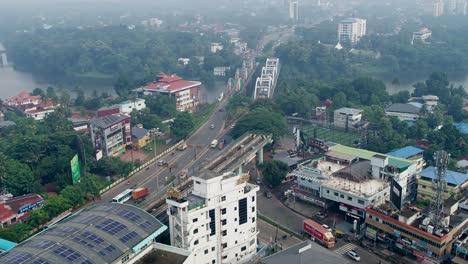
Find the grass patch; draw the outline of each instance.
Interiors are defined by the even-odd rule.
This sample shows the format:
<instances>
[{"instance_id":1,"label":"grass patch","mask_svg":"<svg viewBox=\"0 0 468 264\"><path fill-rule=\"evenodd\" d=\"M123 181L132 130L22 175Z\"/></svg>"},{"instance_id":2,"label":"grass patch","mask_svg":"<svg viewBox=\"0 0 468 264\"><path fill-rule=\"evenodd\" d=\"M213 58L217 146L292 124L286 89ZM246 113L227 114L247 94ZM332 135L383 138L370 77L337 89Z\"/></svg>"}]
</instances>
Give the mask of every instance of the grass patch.
<instances>
[{"instance_id":1,"label":"grass patch","mask_svg":"<svg viewBox=\"0 0 468 264\"><path fill-rule=\"evenodd\" d=\"M173 175L169 178L167 178L169 179L165 181L165 185L168 185L172 183L176 178L176 177L177 176Z\"/></svg>"},{"instance_id":2,"label":"grass patch","mask_svg":"<svg viewBox=\"0 0 468 264\"><path fill-rule=\"evenodd\" d=\"M329 129L328 128L316 127L317 131L317 138L327 141L329 141L333 142L347 146L353 147L354 143L354 142L359 140L359 135L355 133L350 132L346 132ZM302 131L306 134L308 138L312 138L314 135L314 127L312 126L303 126Z\"/></svg>"},{"instance_id":3,"label":"grass patch","mask_svg":"<svg viewBox=\"0 0 468 264\"><path fill-rule=\"evenodd\" d=\"M206 121L213 112L215 109L217 105L217 103L213 103L209 104L204 104L200 105L198 111L193 114L195 126L194 127L194 131L199 128L202 124L206 122Z\"/></svg>"}]
</instances>

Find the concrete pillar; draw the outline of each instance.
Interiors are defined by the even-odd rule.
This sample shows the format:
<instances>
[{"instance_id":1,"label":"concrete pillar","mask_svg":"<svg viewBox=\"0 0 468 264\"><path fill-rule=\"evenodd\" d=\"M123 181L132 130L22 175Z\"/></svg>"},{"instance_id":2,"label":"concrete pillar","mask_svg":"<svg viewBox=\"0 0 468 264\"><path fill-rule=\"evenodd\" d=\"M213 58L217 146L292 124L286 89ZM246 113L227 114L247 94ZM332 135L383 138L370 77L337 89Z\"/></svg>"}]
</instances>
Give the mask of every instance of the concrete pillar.
<instances>
[{"instance_id":1,"label":"concrete pillar","mask_svg":"<svg viewBox=\"0 0 468 264\"><path fill-rule=\"evenodd\" d=\"M259 148L261 149L257 152L258 159L258 163L260 164L263 164L263 148Z\"/></svg>"},{"instance_id":2,"label":"concrete pillar","mask_svg":"<svg viewBox=\"0 0 468 264\"><path fill-rule=\"evenodd\" d=\"M242 165L240 165L238 169L238 174L241 175L242 173Z\"/></svg>"}]
</instances>

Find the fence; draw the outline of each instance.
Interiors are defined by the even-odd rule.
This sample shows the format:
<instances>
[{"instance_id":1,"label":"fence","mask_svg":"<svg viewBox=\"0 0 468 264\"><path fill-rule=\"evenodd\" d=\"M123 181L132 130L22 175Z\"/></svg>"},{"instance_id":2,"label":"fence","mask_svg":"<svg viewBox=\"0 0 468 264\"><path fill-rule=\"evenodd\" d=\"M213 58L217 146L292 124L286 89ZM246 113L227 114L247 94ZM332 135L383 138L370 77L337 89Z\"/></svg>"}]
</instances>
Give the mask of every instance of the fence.
<instances>
[{"instance_id":1,"label":"fence","mask_svg":"<svg viewBox=\"0 0 468 264\"><path fill-rule=\"evenodd\" d=\"M153 163L166 155L180 146L186 141L182 140L177 143L163 152L157 155L153 158L140 166L132 171L131 171L127 177L124 177L120 178L114 182L98 192L101 195L114 187L123 181L124 181L131 177L140 171L144 169Z\"/></svg>"}]
</instances>

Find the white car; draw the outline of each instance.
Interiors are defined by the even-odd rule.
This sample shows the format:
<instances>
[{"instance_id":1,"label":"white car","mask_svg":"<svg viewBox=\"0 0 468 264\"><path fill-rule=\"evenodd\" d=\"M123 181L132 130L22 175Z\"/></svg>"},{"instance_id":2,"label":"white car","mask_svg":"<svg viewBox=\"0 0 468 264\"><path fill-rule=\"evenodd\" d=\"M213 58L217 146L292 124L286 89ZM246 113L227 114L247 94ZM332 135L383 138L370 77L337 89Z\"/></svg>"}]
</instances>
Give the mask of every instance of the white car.
<instances>
[{"instance_id":1,"label":"white car","mask_svg":"<svg viewBox=\"0 0 468 264\"><path fill-rule=\"evenodd\" d=\"M212 129L214 129L214 124L211 124L210 127Z\"/></svg>"},{"instance_id":2,"label":"white car","mask_svg":"<svg viewBox=\"0 0 468 264\"><path fill-rule=\"evenodd\" d=\"M354 250L350 250L352 251L347 252L347 256L348 256L352 259L358 262L362 259L360 257Z\"/></svg>"},{"instance_id":3,"label":"white car","mask_svg":"<svg viewBox=\"0 0 468 264\"><path fill-rule=\"evenodd\" d=\"M332 230L328 225L324 224L320 225L329 231L332 232Z\"/></svg>"}]
</instances>

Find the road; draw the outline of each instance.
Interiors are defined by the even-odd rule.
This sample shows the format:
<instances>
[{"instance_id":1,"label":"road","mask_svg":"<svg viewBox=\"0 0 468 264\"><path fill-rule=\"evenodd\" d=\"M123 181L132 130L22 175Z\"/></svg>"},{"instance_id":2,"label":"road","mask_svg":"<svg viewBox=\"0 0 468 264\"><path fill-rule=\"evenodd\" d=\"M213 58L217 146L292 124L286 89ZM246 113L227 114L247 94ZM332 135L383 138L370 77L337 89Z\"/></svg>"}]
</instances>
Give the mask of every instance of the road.
<instances>
[{"instance_id":1,"label":"road","mask_svg":"<svg viewBox=\"0 0 468 264\"><path fill-rule=\"evenodd\" d=\"M259 231L258 238L259 241L264 244L269 244L275 241L276 236L278 247L281 249L285 249L290 247L302 241L299 239L293 236L292 237L285 232L280 229L278 229L274 226L264 221L259 218L257 222L257 227Z\"/></svg>"},{"instance_id":2,"label":"road","mask_svg":"<svg viewBox=\"0 0 468 264\"><path fill-rule=\"evenodd\" d=\"M130 177L128 181L123 182L101 195L101 200L96 203L109 202L118 194L129 188L145 187L149 189L150 195L146 198L146 202L154 200L163 192L166 180L173 175L178 175L181 170L186 169L190 172L188 176L192 176L207 159L221 150L208 148L213 139L221 139L229 131L224 126L225 112L220 112L219 109L224 108L227 102L226 98L219 104L210 118L195 132L185 141L189 147L184 151L174 151L173 154L169 154L163 159L168 162L170 167L172 165L177 167L170 169L167 167L158 166L156 162L143 170ZM214 124L214 128L209 127Z\"/></svg>"}]
</instances>

